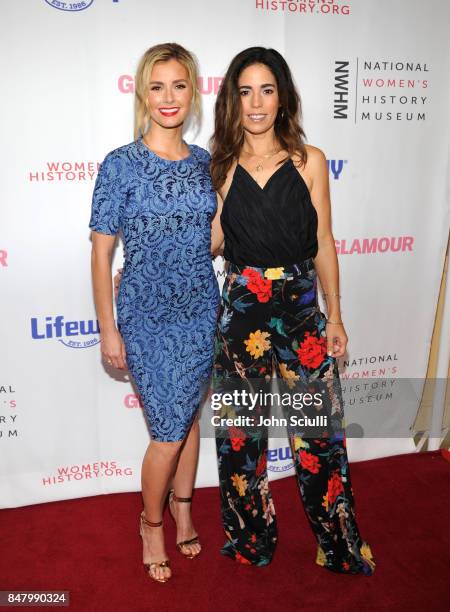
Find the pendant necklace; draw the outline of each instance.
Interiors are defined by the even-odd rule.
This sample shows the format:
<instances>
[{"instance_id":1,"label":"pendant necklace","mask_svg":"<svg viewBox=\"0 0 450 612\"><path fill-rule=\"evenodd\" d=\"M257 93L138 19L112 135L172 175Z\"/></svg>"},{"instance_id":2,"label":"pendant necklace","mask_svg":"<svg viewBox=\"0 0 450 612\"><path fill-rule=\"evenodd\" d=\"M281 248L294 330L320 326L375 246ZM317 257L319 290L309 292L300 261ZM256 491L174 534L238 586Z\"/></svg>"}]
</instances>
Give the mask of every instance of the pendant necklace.
<instances>
[{"instance_id":1,"label":"pendant necklace","mask_svg":"<svg viewBox=\"0 0 450 612\"><path fill-rule=\"evenodd\" d=\"M281 149L279 149L269 154L259 155L252 154L247 151L243 150L241 151L243 152L250 156L250 155L254 155L254 156L266 159L269 159L278 153ZM258 173L264 170L264 166L262 161L258 162L255 169Z\"/></svg>"}]
</instances>

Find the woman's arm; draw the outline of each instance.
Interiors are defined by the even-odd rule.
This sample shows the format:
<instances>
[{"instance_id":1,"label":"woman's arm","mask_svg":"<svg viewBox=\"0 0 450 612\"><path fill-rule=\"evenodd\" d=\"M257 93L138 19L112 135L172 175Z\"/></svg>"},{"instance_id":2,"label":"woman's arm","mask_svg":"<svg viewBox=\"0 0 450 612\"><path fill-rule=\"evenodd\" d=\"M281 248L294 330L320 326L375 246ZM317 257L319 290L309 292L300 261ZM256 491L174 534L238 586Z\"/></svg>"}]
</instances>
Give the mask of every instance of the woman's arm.
<instances>
[{"instance_id":1,"label":"woman's arm","mask_svg":"<svg viewBox=\"0 0 450 612\"><path fill-rule=\"evenodd\" d=\"M100 328L101 344L101 351L106 361L118 369L126 369L126 355L123 341L118 331L114 320L112 291L111 268L111 260L116 237L112 235L108 235L92 231L92 245L91 264L95 305Z\"/></svg>"},{"instance_id":2,"label":"woman's arm","mask_svg":"<svg viewBox=\"0 0 450 612\"><path fill-rule=\"evenodd\" d=\"M217 192L217 210L215 215L212 221L211 230L211 252L214 256L218 255L224 241L224 233L223 233L220 221L220 216L222 211L223 203L222 197Z\"/></svg>"},{"instance_id":3,"label":"woman's arm","mask_svg":"<svg viewBox=\"0 0 450 612\"><path fill-rule=\"evenodd\" d=\"M337 358L344 355L348 339L341 318L339 290L339 267L334 238L332 233L331 210L328 167L324 153L316 147L308 146L308 159L307 163L308 173L312 180L311 199L318 216L318 229L317 233L318 249L314 262L321 285L325 295L329 320L326 327L328 344L327 351Z\"/></svg>"}]
</instances>

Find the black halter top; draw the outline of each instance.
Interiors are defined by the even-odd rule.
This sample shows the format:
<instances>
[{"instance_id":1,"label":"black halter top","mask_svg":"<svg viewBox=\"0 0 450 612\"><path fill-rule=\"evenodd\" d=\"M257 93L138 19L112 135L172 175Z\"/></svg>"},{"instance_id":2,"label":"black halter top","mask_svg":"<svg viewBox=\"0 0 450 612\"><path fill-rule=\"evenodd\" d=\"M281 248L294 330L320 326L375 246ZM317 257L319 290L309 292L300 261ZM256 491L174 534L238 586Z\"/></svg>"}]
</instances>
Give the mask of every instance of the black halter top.
<instances>
[{"instance_id":1,"label":"black halter top","mask_svg":"<svg viewBox=\"0 0 450 612\"><path fill-rule=\"evenodd\" d=\"M296 264L310 257L315 257L318 249L317 236L318 218L306 184L289 157L274 173L262 188L239 163L236 167L230 188L224 201L221 216L221 223L225 238L224 256L226 260L241 266L248 265L258 267L278 267Z\"/></svg>"}]
</instances>

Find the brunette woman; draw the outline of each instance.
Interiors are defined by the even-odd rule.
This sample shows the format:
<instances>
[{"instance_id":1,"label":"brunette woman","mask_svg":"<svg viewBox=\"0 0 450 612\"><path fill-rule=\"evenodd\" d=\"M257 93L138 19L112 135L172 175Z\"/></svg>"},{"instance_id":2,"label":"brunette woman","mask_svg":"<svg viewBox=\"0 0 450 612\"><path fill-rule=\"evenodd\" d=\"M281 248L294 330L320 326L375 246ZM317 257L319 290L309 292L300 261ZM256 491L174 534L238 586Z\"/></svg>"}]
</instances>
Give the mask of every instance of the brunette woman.
<instances>
[{"instance_id":1,"label":"brunette woman","mask_svg":"<svg viewBox=\"0 0 450 612\"><path fill-rule=\"evenodd\" d=\"M322 406L305 410L308 417L323 411L328 417L327 427L302 432L292 426L288 429L299 487L306 514L318 544L316 563L335 572L372 574L375 564L368 544L362 540L356 523L345 436L342 428L343 406L336 359L345 353L347 337L341 317L338 261L332 232L327 162L322 150L304 143L300 102L288 65L276 50L254 46L241 52L232 60L221 86L215 108L215 130L211 142L213 183L220 196L219 212L223 236L215 218L214 248L224 239L224 257L229 262L216 334L214 389L254 390L270 380L273 366L280 381L289 387L314 385L324 396ZM233 427L217 428L217 448L223 521L227 541L221 552L244 564L266 565L271 561L277 541L277 522L267 475L267 432L264 427ZM318 278L327 301L328 318L320 311L317 294ZM231 412L237 414L241 407L232 405ZM230 407L224 407L224 415L230 414Z\"/></svg>"}]
</instances>

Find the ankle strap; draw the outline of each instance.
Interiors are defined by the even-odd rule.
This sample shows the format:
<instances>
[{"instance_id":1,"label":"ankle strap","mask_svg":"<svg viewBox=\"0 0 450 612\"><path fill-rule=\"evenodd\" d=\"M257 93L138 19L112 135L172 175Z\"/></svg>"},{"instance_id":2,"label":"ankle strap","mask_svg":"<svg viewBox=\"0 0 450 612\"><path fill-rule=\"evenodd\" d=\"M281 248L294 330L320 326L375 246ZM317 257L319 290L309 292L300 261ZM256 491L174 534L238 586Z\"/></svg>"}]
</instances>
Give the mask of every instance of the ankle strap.
<instances>
[{"instance_id":1,"label":"ankle strap","mask_svg":"<svg viewBox=\"0 0 450 612\"><path fill-rule=\"evenodd\" d=\"M179 497L175 494L174 490L171 490L171 496L174 501L179 502L188 503L192 501L192 497L187 498L185 497Z\"/></svg>"},{"instance_id":2,"label":"ankle strap","mask_svg":"<svg viewBox=\"0 0 450 612\"><path fill-rule=\"evenodd\" d=\"M144 512L142 512L140 516L141 516L141 521L146 525L152 527L158 527L162 525L163 524L163 520L162 520L158 522L152 522L145 518Z\"/></svg>"}]
</instances>

